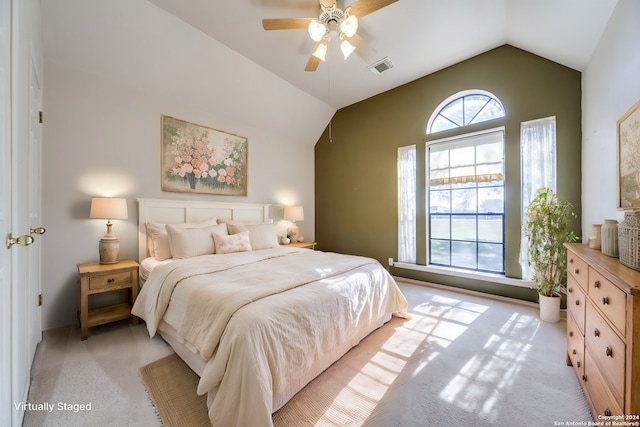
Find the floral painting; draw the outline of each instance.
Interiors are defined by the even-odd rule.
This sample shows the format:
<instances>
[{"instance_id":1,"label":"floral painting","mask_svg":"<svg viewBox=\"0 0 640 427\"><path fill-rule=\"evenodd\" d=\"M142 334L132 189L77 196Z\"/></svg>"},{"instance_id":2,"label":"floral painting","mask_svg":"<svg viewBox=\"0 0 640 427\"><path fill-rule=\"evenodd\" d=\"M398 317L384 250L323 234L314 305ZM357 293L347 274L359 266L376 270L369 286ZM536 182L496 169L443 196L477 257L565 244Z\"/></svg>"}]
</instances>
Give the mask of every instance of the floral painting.
<instances>
[{"instance_id":1,"label":"floral painting","mask_svg":"<svg viewBox=\"0 0 640 427\"><path fill-rule=\"evenodd\" d=\"M247 138L191 123L163 115L161 119L162 123L162 152L161 169L162 190L167 191L189 192L241 196L247 196L247 165L248 143Z\"/></svg>"},{"instance_id":2,"label":"floral painting","mask_svg":"<svg viewBox=\"0 0 640 427\"><path fill-rule=\"evenodd\" d=\"M618 150L619 180L618 209L640 209L640 100L618 121Z\"/></svg>"}]
</instances>

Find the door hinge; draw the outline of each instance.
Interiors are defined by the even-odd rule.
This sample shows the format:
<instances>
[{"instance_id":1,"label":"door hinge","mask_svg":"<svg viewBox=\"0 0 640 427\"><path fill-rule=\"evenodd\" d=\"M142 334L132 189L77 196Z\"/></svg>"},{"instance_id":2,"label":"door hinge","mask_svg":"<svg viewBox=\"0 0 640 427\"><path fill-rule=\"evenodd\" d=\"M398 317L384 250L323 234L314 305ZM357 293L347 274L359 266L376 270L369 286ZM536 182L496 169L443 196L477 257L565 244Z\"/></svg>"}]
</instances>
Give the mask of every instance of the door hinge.
<instances>
[{"instance_id":1,"label":"door hinge","mask_svg":"<svg viewBox=\"0 0 640 427\"><path fill-rule=\"evenodd\" d=\"M43 300L42 294L39 294L38 297L38 306L42 306Z\"/></svg>"},{"instance_id":2,"label":"door hinge","mask_svg":"<svg viewBox=\"0 0 640 427\"><path fill-rule=\"evenodd\" d=\"M41 111L39 111L39 123L42 124L43 122L43 112Z\"/></svg>"}]
</instances>

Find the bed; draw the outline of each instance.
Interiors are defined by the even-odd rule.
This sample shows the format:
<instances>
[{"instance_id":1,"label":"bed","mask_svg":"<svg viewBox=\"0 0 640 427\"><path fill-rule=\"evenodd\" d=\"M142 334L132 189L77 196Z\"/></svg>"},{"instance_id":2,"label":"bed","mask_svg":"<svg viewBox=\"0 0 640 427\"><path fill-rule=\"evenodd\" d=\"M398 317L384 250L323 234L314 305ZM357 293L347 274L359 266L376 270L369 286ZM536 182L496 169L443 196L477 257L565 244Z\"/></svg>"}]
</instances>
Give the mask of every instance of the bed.
<instances>
[{"instance_id":1,"label":"bed","mask_svg":"<svg viewBox=\"0 0 640 427\"><path fill-rule=\"evenodd\" d=\"M277 227L270 219L270 206L264 204L138 199L139 256L142 288L132 310L133 314L144 319L151 337L159 333L192 370L199 375L198 394L207 394L209 416L214 426L272 426L272 413L280 408L296 393L366 336L389 320L391 315L406 316L407 302L389 273L376 261L370 258L302 249L278 244Z\"/></svg>"}]
</instances>

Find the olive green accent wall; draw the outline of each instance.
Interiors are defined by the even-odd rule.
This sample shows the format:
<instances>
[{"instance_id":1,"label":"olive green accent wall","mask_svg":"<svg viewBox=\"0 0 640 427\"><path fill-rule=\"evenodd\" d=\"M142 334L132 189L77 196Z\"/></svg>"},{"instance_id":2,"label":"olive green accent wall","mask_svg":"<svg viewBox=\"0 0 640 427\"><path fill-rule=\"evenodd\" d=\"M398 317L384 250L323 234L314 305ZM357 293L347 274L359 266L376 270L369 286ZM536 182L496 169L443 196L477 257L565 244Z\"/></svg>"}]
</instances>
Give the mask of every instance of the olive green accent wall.
<instances>
[{"instance_id":1,"label":"olive green accent wall","mask_svg":"<svg viewBox=\"0 0 640 427\"><path fill-rule=\"evenodd\" d=\"M505 45L353 105L338 110L331 122L331 143L328 126L315 147L315 177L316 237L319 249L373 257L387 267L389 257L397 259L397 148L403 146L417 144L419 188L424 188L425 174L425 149L427 141L497 127L505 128L505 158L506 194L505 229L506 273L508 277L521 278L521 270L518 261L520 242L520 171L519 138L521 122L556 115L558 195L571 201L580 217L581 197L581 73L509 45ZM466 127L464 131L452 130L426 136L427 121L438 105L451 95L470 88L489 91L502 102L506 112L506 118ZM533 290L487 282L485 276L478 281L391 267L389 271L394 275L530 300L538 300ZM426 262L426 228L425 195L418 193L418 265ZM580 220L571 223L575 232L580 235Z\"/></svg>"}]
</instances>

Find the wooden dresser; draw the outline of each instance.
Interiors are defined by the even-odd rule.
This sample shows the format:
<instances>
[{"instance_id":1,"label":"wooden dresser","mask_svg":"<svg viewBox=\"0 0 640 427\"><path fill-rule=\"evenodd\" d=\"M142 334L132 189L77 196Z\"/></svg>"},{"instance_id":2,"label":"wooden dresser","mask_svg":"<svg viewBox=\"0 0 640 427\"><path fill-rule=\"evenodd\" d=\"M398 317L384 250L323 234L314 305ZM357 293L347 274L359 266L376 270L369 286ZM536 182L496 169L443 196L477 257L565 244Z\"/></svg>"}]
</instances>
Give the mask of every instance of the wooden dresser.
<instances>
[{"instance_id":1,"label":"wooden dresser","mask_svg":"<svg viewBox=\"0 0 640 427\"><path fill-rule=\"evenodd\" d=\"M609 257L583 244L565 244L567 251L567 364L573 366L590 405L595 422L603 419L598 416L624 416L636 417L640 415L640 272L622 265L617 258ZM620 420L637 422L638 418L623 418Z\"/></svg>"}]
</instances>

